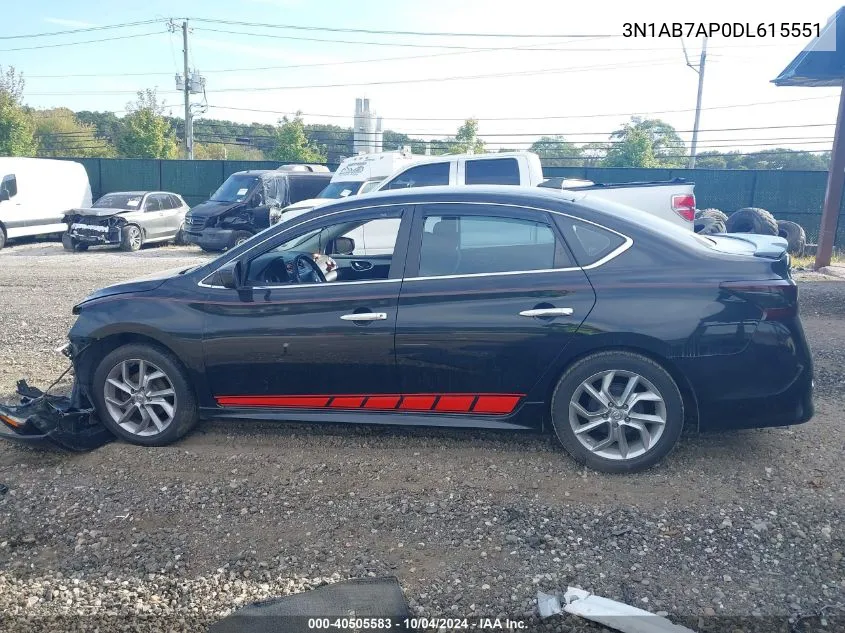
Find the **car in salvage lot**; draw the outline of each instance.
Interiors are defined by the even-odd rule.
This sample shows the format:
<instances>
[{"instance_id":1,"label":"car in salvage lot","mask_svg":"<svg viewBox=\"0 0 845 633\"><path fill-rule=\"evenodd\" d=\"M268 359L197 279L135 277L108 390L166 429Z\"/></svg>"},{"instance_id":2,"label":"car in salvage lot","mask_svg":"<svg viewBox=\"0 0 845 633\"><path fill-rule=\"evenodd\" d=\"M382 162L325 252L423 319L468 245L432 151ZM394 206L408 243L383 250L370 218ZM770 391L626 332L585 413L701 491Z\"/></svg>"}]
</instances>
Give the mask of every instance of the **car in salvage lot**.
<instances>
[{"instance_id":1,"label":"car in salvage lot","mask_svg":"<svg viewBox=\"0 0 845 633\"><path fill-rule=\"evenodd\" d=\"M92 245L116 245L125 251L138 251L144 243L175 241L182 244L183 226L189 207L181 196L172 192L150 191L130 191L105 194L88 209L73 209L63 217L68 229L62 236L62 244L66 250L74 251L85 250Z\"/></svg>"},{"instance_id":2,"label":"car in salvage lot","mask_svg":"<svg viewBox=\"0 0 845 633\"><path fill-rule=\"evenodd\" d=\"M180 439L201 418L422 425L553 431L565 449L580 462L606 472L633 472L654 465L674 447L686 422L702 430L793 425L812 418L813 365L797 312L797 291L782 238L752 235L701 236L637 210L575 192L501 186L465 186L386 191L332 203L270 229L204 265L100 289L73 308L78 317L68 336L79 390L92 402L103 424L120 438L140 445L164 445ZM353 231L376 225L394 231L393 249L375 254L358 254Z\"/></svg>"}]
</instances>

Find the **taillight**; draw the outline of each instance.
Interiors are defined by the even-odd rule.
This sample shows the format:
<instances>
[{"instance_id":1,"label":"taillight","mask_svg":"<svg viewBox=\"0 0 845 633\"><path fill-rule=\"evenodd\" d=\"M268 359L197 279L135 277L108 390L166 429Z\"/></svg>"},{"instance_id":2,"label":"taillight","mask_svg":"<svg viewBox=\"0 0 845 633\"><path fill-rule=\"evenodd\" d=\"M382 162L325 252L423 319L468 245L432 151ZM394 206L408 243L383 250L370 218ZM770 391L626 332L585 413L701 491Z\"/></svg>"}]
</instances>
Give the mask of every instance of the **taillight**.
<instances>
[{"instance_id":1,"label":"taillight","mask_svg":"<svg viewBox=\"0 0 845 633\"><path fill-rule=\"evenodd\" d=\"M720 284L720 288L728 291L732 294L748 301L763 310L763 320L779 320L796 316L798 311L798 288L794 281L783 279L767 281L747 281L724 282Z\"/></svg>"},{"instance_id":2,"label":"taillight","mask_svg":"<svg viewBox=\"0 0 845 633\"><path fill-rule=\"evenodd\" d=\"M694 221L695 207L696 203L694 194L677 194L672 196L672 210L688 221Z\"/></svg>"}]
</instances>

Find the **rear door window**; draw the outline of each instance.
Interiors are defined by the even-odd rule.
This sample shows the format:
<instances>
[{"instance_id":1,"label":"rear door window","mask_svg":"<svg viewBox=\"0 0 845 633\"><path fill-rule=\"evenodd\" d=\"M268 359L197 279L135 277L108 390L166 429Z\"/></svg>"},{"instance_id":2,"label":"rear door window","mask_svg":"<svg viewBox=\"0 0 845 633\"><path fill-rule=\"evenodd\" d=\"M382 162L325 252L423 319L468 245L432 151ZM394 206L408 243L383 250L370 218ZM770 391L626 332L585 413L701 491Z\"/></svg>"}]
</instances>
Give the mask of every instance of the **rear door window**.
<instances>
[{"instance_id":1,"label":"rear door window","mask_svg":"<svg viewBox=\"0 0 845 633\"><path fill-rule=\"evenodd\" d=\"M499 159L488 159L466 160L465 165L465 184L487 184L520 185L520 178L518 161L514 158L503 158Z\"/></svg>"},{"instance_id":2,"label":"rear door window","mask_svg":"<svg viewBox=\"0 0 845 633\"><path fill-rule=\"evenodd\" d=\"M161 210L161 206L160 199L157 195L153 194L146 197L147 198L144 206L144 210L148 212L153 211L157 211Z\"/></svg>"},{"instance_id":3,"label":"rear door window","mask_svg":"<svg viewBox=\"0 0 845 633\"><path fill-rule=\"evenodd\" d=\"M415 166L398 175L383 188L388 189L398 189L429 186L449 185L450 162L443 162Z\"/></svg>"},{"instance_id":4,"label":"rear door window","mask_svg":"<svg viewBox=\"0 0 845 633\"><path fill-rule=\"evenodd\" d=\"M571 266L572 262L551 226L545 222L515 217L453 213L446 214L427 214L423 223L423 233L420 247L419 276L438 276L546 270Z\"/></svg>"}]
</instances>

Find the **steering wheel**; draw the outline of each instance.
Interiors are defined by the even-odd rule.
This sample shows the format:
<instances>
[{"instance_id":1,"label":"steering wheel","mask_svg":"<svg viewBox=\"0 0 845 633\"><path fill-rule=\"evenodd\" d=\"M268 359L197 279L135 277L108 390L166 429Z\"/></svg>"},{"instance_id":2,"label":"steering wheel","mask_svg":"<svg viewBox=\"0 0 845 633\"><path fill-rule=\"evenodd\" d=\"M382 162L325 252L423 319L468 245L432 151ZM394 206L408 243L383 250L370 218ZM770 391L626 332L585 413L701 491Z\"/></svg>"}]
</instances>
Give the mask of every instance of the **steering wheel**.
<instances>
[{"instance_id":1,"label":"steering wheel","mask_svg":"<svg viewBox=\"0 0 845 633\"><path fill-rule=\"evenodd\" d=\"M293 262L293 267L298 283L304 283L308 281L309 275L313 283L325 283L326 279L318 264L313 260L311 256L304 254L297 255Z\"/></svg>"}]
</instances>

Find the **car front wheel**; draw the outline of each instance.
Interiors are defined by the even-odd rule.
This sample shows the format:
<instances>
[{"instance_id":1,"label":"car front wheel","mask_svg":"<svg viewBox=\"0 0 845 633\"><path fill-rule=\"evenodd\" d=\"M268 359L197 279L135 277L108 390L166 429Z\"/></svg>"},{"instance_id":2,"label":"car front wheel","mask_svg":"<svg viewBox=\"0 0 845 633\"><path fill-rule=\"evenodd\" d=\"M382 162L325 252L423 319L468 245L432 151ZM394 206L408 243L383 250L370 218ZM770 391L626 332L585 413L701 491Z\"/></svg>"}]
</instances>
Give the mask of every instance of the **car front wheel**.
<instances>
[{"instance_id":1,"label":"car front wheel","mask_svg":"<svg viewBox=\"0 0 845 633\"><path fill-rule=\"evenodd\" d=\"M92 383L92 396L100 419L109 430L131 443L148 446L159 446L169 444L181 438L193 427L197 420L197 403L185 371L177 359L167 352L151 345L129 344L114 350L102 360L95 371Z\"/></svg>"},{"instance_id":2,"label":"car front wheel","mask_svg":"<svg viewBox=\"0 0 845 633\"><path fill-rule=\"evenodd\" d=\"M578 461L596 470L609 473L635 472L651 467L667 455L677 443L683 427L684 415L683 399L676 383L664 368L649 358L632 352L609 351L597 353L582 359L567 370L560 380L553 394L551 409L554 430L563 447Z\"/></svg>"}]
</instances>

